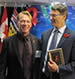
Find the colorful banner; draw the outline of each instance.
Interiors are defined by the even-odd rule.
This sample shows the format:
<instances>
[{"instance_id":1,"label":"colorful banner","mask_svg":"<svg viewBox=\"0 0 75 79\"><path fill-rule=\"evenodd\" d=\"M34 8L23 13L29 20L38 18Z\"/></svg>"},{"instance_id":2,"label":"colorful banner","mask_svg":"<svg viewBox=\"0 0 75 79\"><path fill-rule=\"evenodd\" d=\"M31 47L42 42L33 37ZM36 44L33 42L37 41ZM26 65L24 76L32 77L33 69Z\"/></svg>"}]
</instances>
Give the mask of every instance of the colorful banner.
<instances>
[{"instance_id":1,"label":"colorful banner","mask_svg":"<svg viewBox=\"0 0 75 79\"><path fill-rule=\"evenodd\" d=\"M13 35L17 32L18 28L17 27L17 17L18 13L14 7L12 16L10 20L10 24L8 34L8 36L12 36Z\"/></svg>"},{"instance_id":2,"label":"colorful banner","mask_svg":"<svg viewBox=\"0 0 75 79\"><path fill-rule=\"evenodd\" d=\"M1 42L2 42L4 38L8 37L8 20L7 11L6 4L5 4L2 17L1 19L0 30L0 36Z\"/></svg>"},{"instance_id":3,"label":"colorful banner","mask_svg":"<svg viewBox=\"0 0 75 79\"><path fill-rule=\"evenodd\" d=\"M41 33L53 27L51 24L50 16L49 15L51 7L51 5L32 5L33 8L34 6L37 10L37 24L35 28L33 24L33 26L31 30L31 33L40 38L41 38ZM68 28L74 31L75 31L75 6L68 6L68 17L66 21L66 24Z\"/></svg>"},{"instance_id":4,"label":"colorful banner","mask_svg":"<svg viewBox=\"0 0 75 79\"><path fill-rule=\"evenodd\" d=\"M43 32L53 27L51 24L50 16L49 15L51 7L51 5L25 5L22 7L17 7L17 9L16 9L18 13L24 10L26 11L27 10L30 12L33 18L33 25L31 31L31 33L39 38L41 38L41 36L42 32ZM66 24L69 28L70 29L74 31L75 31L75 6L68 6L68 12L69 10L68 15L68 17L66 21ZM13 18L12 21L14 22L15 21L14 18L12 17L14 13L12 11L14 11L14 8L13 10L11 9L10 8L9 6L8 11L9 22L10 24L8 24L11 25L11 22L10 18ZM10 28L10 26L9 27L10 30L11 28L13 29L9 31L12 33L16 32L15 31L13 27L13 24ZM10 13L9 11L10 9ZM10 16L11 13L11 17Z\"/></svg>"}]
</instances>

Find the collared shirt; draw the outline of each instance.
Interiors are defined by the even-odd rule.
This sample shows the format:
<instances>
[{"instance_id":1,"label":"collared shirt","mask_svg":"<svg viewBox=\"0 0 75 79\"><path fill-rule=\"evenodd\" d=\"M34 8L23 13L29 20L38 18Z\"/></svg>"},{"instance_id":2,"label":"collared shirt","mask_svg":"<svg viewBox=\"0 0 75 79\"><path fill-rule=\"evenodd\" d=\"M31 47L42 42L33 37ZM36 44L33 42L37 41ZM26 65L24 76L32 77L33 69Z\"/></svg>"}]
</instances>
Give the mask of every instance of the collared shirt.
<instances>
[{"instance_id":1,"label":"collared shirt","mask_svg":"<svg viewBox=\"0 0 75 79\"><path fill-rule=\"evenodd\" d=\"M46 63L47 59L48 53L51 43L54 33L54 31L57 29L55 28L54 28L49 38L47 46L45 58L44 63L44 65L42 69L42 72L45 72ZM59 30L58 37L56 45L56 48L58 44L65 30L66 26L67 25L63 26L62 28L58 29ZM58 71L56 72L59 72L59 68Z\"/></svg>"},{"instance_id":2,"label":"collared shirt","mask_svg":"<svg viewBox=\"0 0 75 79\"><path fill-rule=\"evenodd\" d=\"M18 44L19 50L18 48L19 52L19 55L22 60L23 50L25 47L26 39L28 38L30 41L29 40L30 44L31 45L30 34L25 37L19 32L17 33L19 40L18 39ZM28 48L27 45L26 47ZM32 45L31 48L32 50Z\"/></svg>"},{"instance_id":3,"label":"collared shirt","mask_svg":"<svg viewBox=\"0 0 75 79\"><path fill-rule=\"evenodd\" d=\"M66 25L61 28L57 30L59 30L59 31L57 39L56 47L57 47L63 34L66 27ZM55 32L56 28L54 28L49 38L47 46L47 51L49 51L49 46L50 48L51 42L54 34L54 30Z\"/></svg>"}]
</instances>

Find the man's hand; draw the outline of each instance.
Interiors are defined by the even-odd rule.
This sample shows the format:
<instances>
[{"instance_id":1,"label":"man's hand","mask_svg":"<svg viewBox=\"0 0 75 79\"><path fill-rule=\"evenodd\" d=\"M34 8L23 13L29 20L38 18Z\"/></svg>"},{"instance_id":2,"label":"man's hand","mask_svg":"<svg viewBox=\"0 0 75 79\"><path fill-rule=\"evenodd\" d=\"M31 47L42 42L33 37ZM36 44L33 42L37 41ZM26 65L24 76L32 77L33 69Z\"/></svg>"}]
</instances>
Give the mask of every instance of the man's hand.
<instances>
[{"instance_id":1,"label":"man's hand","mask_svg":"<svg viewBox=\"0 0 75 79\"><path fill-rule=\"evenodd\" d=\"M57 72L58 68L58 66L51 58L48 63L48 68L50 72Z\"/></svg>"}]
</instances>

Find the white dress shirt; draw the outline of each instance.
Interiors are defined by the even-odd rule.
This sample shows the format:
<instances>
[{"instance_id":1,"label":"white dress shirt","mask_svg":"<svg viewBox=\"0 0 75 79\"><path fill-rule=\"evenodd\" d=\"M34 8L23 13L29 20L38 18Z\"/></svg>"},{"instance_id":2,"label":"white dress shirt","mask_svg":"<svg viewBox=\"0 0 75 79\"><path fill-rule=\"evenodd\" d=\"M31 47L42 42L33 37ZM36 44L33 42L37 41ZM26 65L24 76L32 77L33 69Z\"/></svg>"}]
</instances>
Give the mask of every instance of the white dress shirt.
<instances>
[{"instance_id":1,"label":"white dress shirt","mask_svg":"<svg viewBox=\"0 0 75 79\"><path fill-rule=\"evenodd\" d=\"M45 72L45 70L47 59L48 53L51 43L54 33L54 30L55 32L56 28L54 28L50 36L48 41L46 53L45 57L44 64L42 71ZM65 30L66 26L66 25L61 28L57 30L59 30L59 31L57 39L56 48L57 46L58 45L63 34ZM56 72L59 72L59 68L58 71Z\"/></svg>"},{"instance_id":2,"label":"white dress shirt","mask_svg":"<svg viewBox=\"0 0 75 79\"><path fill-rule=\"evenodd\" d=\"M63 27L59 29L59 31L57 39L56 47L57 47L62 36L66 27L66 25L64 26ZM51 44L51 43L54 33L54 31L57 29L55 28L54 28L49 38L47 46L47 50L48 52Z\"/></svg>"}]
</instances>

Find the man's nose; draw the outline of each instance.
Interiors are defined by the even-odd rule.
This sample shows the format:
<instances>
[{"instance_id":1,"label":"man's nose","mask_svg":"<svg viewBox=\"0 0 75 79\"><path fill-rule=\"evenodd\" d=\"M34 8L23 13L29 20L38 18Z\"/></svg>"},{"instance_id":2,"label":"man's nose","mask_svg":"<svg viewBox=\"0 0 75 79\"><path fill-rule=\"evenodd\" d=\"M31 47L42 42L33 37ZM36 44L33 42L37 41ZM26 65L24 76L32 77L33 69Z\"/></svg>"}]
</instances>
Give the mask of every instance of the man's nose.
<instances>
[{"instance_id":1,"label":"man's nose","mask_svg":"<svg viewBox=\"0 0 75 79\"><path fill-rule=\"evenodd\" d=\"M27 21L24 21L24 24L27 25L28 24Z\"/></svg>"},{"instance_id":2,"label":"man's nose","mask_svg":"<svg viewBox=\"0 0 75 79\"><path fill-rule=\"evenodd\" d=\"M51 21L53 18L53 16L50 16Z\"/></svg>"}]
</instances>

